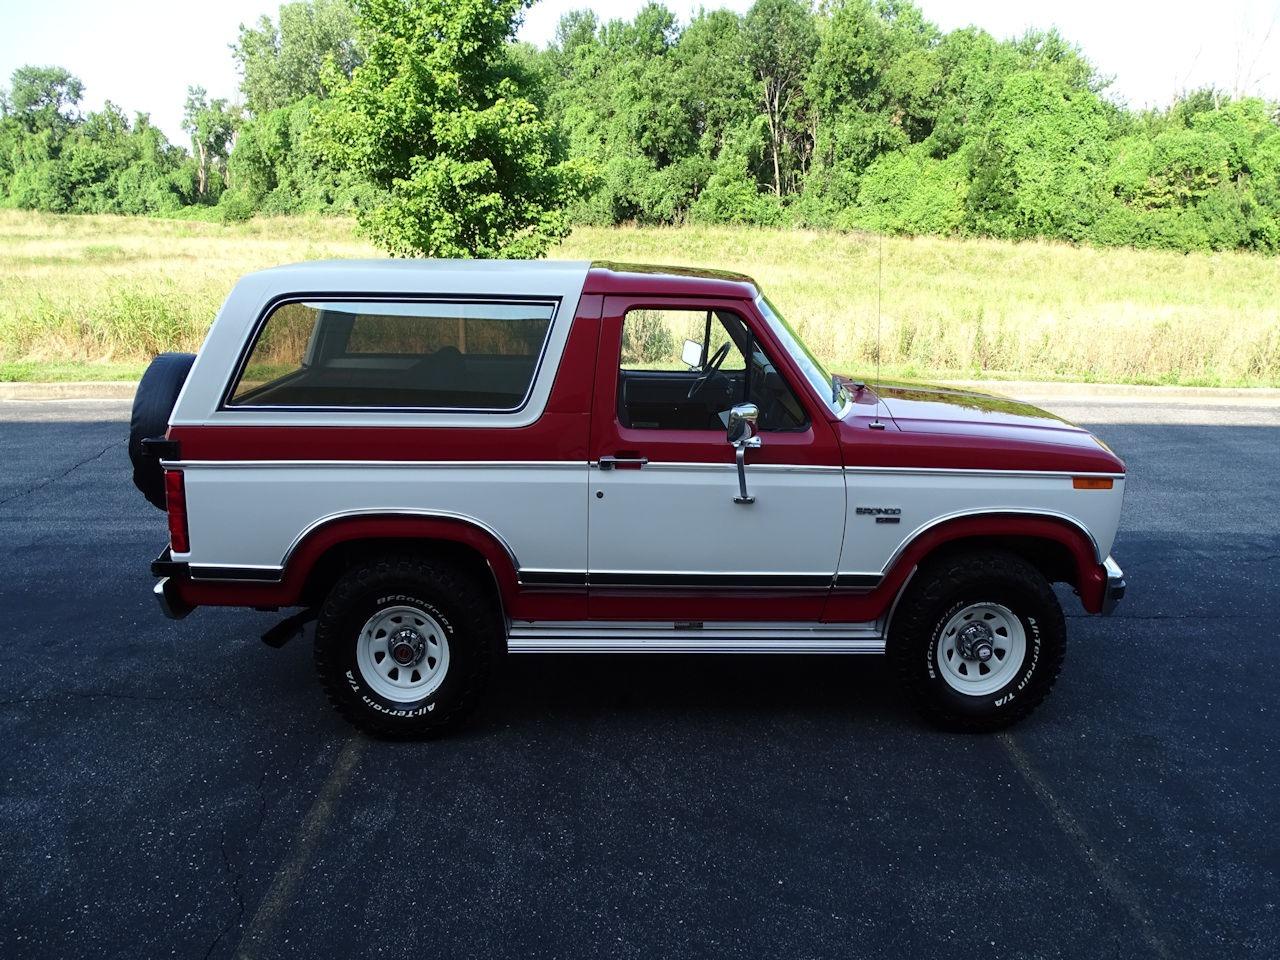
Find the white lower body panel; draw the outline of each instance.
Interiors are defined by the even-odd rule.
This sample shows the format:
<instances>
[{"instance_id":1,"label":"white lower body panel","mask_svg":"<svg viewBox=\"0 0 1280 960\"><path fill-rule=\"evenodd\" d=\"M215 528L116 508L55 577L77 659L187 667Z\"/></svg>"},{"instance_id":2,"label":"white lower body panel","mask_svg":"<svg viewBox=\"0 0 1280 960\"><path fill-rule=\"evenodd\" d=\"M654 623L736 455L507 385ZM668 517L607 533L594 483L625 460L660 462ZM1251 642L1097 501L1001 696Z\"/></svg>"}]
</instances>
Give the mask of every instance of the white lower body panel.
<instances>
[{"instance_id":1,"label":"white lower body panel","mask_svg":"<svg viewBox=\"0 0 1280 960\"><path fill-rule=\"evenodd\" d=\"M808 654L882 654L885 648L882 627L876 623L843 624L769 623L707 623L697 626L667 622L575 622L513 622L508 635L508 652L513 653L733 653Z\"/></svg>"}]
</instances>

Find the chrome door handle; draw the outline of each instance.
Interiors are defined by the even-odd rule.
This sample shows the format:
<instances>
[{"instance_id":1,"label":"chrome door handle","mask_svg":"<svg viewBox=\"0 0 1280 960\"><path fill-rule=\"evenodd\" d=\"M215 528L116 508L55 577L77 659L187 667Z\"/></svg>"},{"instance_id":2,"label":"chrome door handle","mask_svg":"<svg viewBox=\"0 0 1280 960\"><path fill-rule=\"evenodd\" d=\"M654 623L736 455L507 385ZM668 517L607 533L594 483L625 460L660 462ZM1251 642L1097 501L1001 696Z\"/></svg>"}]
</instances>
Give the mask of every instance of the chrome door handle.
<instances>
[{"instance_id":1,"label":"chrome door handle","mask_svg":"<svg viewBox=\"0 0 1280 960\"><path fill-rule=\"evenodd\" d=\"M602 470L610 470L616 468L632 468L637 469L641 468L649 462L648 458L643 456L633 457L601 456L598 461L598 467Z\"/></svg>"}]
</instances>

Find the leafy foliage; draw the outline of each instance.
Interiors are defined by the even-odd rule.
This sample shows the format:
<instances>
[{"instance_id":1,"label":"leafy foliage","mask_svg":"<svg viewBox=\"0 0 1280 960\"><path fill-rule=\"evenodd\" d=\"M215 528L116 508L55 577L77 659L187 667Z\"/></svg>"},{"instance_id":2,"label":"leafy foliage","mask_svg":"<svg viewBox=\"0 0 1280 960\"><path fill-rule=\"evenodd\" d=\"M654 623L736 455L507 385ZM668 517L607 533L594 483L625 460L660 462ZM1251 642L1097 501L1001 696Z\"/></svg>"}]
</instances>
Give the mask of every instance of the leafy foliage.
<instances>
[{"instance_id":1,"label":"leafy foliage","mask_svg":"<svg viewBox=\"0 0 1280 960\"><path fill-rule=\"evenodd\" d=\"M1002 42L973 27L943 34L908 0L828 0L815 12L802 0L758 0L743 17L723 10L699 14L682 30L667 9L652 3L629 21L599 22L592 14L568 14L545 58L552 64L549 103L572 155L590 161L600 174L594 189L573 212L579 222L804 224L908 233L968 234L1191 249L1275 249L1280 223L1275 157L1280 155L1276 106L1195 91L1162 112L1134 115L1106 98L1107 82L1076 47L1052 30Z\"/></svg>"},{"instance_id":2,"label":"leafy foliage","mask_svg":"<svg viewBox=\"0 0 1280 960\"><path fill-rule=\"evenodd\" d=\"M358 6L358 21L365 58L346 82L335 82L336 93L321 117L324 152L336 167L350 171L373 188L373 203L359 212L360 225L375 242L397 255L520 257L538 255L570 229L563 207L578 187L573 168L557 162L553 128L518 88L506 50L525 0L364 0Z\"/></svg>"},{"instance_id":3,"label":"leafy foliage","mask_svg":"<svg viewBox=\"0 0 1280 960\"><path fill-rule=\"evenodd\" d=\"M355 15L348 0L295 0L282 4L278 13L278 25L265 15L253 27L241 26L238 41L232 45L232 52L241 72L245 108L255 116L289 107L305 98L322 99L330 92L325 80L333 72L348 78L362 57L355 39Z\"/></svg>"},{"instance_id":4,"label":"leafy foliage","mask_svg":"<svg viewBox=\"0 0 1280 960\"><path fill-rule=\"evenodd\" d=\"M288 0L276 16L242 28L231 52L242 73L242 105L213 100L194 87L186 118L192 153L169 145L142 115L131 121L116 107L81 115L81 82L62 67L22 67L0 95L0 204L65 212L143 212L243 219L258 213L356 214L366 234L396 254L516 256L539 254L572 224L790 224L911 234L979 235L1188 250L1280 250L1280 116L1277 105L1209 90L1189 91L1164 110L1131 111L1107 97L1108 82L1077 47L1052 29L1001 41L974 27L944 33L907 0L760 0L744 14L703 9L685 25L657 1L627 19L602 20L588 10L566 14L547 50L512 41L527 0Z\"/></svg>"},{"instance_id":5,"label":"leafy foliage","mask_svg":"<svg viewBox=\"0 0 1280 960\"><path fill-rule=\"evenodd\" d=\"M200 200L218 196L224 183L229 149L235 134L238 118L237 111L230 107L225 99L209 100L204 87L189 87L184 111L183 128L191 135L192 153L196 160L196 192Z\"/></svg>"},{"instance_id":6,"label":"leafy foliage","mask_svg":"<svg viewBox=\"0 0 1280 960\"><path fill-rule=\"evenodd\" d=\"M13 73L11 91L0 114L0 205L70 213L164 214L174 212L195 200L195 170L191 160L180 148L173 148L143 113L131 122L120 109L108 101L102 110L82 116L78 110L83 91L83 84L64 69L23 67Z\"/></svg>"}]
</instances>

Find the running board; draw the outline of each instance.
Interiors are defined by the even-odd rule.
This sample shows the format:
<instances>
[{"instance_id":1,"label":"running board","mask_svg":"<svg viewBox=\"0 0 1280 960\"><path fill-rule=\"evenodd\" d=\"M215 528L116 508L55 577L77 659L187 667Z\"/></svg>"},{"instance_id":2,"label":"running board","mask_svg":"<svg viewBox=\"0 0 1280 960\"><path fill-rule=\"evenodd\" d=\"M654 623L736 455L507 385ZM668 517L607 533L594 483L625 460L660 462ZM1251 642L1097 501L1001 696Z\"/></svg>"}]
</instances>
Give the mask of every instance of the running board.
<instances>
[{"instance_id":1,"label":"running board","mask_svg":"<svg viewBox=\"0 0 1280 960\"><path fill-rule=\"evenodd\" d=\"M883 654L886 647L879 624L721 623L690 624L631 622L516 622L511 625L507 644L509 653L613 653L854 654Z\"/></svg>"}]
</instances>

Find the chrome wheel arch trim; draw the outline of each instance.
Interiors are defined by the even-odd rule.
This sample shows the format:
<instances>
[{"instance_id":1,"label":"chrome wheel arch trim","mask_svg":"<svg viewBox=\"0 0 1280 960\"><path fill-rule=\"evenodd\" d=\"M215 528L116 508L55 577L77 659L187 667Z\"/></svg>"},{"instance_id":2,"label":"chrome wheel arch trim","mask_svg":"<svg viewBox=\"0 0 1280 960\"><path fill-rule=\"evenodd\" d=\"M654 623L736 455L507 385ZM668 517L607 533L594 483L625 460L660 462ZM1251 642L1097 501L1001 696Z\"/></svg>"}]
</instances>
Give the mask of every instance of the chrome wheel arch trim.
<instances>
[{"instance_id":1,"label":"chrome wheel arch trim","mask_svg":"<svg viewBox=\"0 0 1280 960\"><path fill-rule=\"evenodd\" d=\"M1092 533L1079 519L1067 514L1049 510L1025 508L982 508L956 511L933 518L917 527L898 546L880 571L883 575L887 575L913 542L931 529L954 520L982 517L1018 516L1032 518L1040 518L1064 522L1077 530L1084 535L1091 546L1096 562L1101 565L1103 561L1097 540Z\"/></svg>"},{"instance_id":2,"label":"chrome wheel arch trim","mask_svg":"<svg viewBox=\"0 0 1280 960\"><path fill-rule=\"evenodd\" d=\"M421 519L440 519L465 523L476 528L492 537L502 548L511 562L514 570L518 572L520 568L515 552L508 542L489 524L472 516L451 511L409 508L380 509L376 508L363 508L336 512L324 516L312 522L297 535L286 551L280 565L281 570L285 569L294 552L311 534L330 523L342 520L379 517Z\"/></svg>"}]
</instances>

